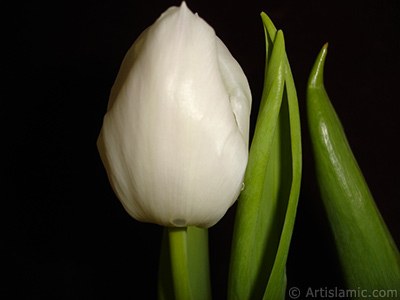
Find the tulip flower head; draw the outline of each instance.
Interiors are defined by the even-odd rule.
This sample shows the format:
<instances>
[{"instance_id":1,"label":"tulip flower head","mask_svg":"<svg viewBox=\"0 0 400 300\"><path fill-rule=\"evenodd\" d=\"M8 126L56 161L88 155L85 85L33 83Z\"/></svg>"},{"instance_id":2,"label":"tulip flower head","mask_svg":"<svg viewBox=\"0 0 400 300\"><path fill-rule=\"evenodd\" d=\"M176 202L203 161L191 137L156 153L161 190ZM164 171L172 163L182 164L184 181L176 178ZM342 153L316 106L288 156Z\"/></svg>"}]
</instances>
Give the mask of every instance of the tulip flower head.
<instances>
[{"instance_id":1,"label":"tulip flower head","mask_svg":"<svg viewBox=\"0 0 400 300\"><path fill-rule=\"evenodd\" d=\"M104 165L114 191L128 213L138 221L155 223L164 226L195 226L207 228L218 222L237 198L241 190L248 157L249 123L251 103L251 94L247 80L240 66L214 31L202 18L191 12L183 1L180 7L171 7L158 18L155 23L144 31L126 54L111 92L107 110L97 144Z\"/></svg>"}]
</instances>

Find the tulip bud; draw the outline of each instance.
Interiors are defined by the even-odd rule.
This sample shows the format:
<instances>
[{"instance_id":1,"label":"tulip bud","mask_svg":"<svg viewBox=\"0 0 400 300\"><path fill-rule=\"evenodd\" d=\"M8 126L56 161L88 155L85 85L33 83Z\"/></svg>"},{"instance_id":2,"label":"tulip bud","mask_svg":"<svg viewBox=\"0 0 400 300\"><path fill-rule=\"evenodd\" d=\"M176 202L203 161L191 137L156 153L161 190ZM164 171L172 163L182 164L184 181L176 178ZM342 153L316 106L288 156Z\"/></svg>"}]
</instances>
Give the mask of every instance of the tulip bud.
<instances>
[{"instance_id":1,"label":"tulip bud","mask_svg":"<svg viewBox=\"0 0 400 300\"><path fill-rule=\"evenodd\" d=\"M100 155L115 193L129 214L138 221L155 223L164 226L195 226L207 228L218 222L237 198L241 190L248 157L249 119L251 104L251 94L247 80L241 68L211 27L196 14L191 13L184 1L180 7L171 7L159 17L154 24L144 31L126 54L111 92L108 107L97 143Z\"/></svg>"}]
</instances>

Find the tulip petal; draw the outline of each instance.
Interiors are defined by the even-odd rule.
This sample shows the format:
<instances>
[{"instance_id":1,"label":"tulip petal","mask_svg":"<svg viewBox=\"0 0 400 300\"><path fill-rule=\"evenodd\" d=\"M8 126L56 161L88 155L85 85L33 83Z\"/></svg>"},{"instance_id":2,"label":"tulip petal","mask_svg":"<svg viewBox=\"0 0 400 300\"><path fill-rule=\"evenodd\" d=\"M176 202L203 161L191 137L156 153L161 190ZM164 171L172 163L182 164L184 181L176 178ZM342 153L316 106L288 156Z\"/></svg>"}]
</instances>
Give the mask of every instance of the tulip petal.
<instances>
[{"instance_id":1,"label":"tulip petal","mask_svg":"<svg viewBox=\"0 0 400 300\"><path fill-rule=\"evenodd\" d=\"M240 192L248 155L247 145L250 102L250 94L247 81L239 66L217 38L213 29L202 19L192 13L183 2L180 8L171 7L150 27L139 37L125 57L110 96L109 105L98 144L101 155L114 191L130 215L139 221L155 223L164 226L188 226L211 227L221 218ZM232 87L235 81L240 87Z\"/></svg>"},{"instance_id":2,"label":"tulip petal","mask_svg":"<svg viewBox=\"0 0 400 300\"><path fill-rule=\"evenodd\" d=\"M239 129L243 136L244 139L248 144L249 140L249 118L251 110L251 92L246 78L239 64L230 53L228 49L221 40L217 37L217 47L220 70L227 91L229 95L230 103L238 125Z\"/></svg>"}]
</instances>

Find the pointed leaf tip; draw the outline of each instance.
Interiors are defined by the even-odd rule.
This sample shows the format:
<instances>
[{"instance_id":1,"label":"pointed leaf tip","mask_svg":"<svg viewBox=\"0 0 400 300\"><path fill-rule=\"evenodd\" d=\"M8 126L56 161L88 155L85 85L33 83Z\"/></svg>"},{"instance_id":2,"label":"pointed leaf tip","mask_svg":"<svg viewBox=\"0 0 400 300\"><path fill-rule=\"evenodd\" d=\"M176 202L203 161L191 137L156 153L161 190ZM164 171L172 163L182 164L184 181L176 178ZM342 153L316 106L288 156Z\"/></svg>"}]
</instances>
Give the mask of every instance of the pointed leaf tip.
<instances>
[{"instance_id":1,"label":"pointed leaf tip","mask_svg":"<svg viewBox=\"0 0 400 300\"><path fill-rule=\"evenodd\" d=\"M277 30L271 19L270 19L266 13L262 12L260 15L262 19L263 25L265 29L268 33L272 41L275 39L275 36L277 32Z\"/></svg>"},{"instance_id":2,"label":"pointed leaf tip","mask_svg":"<svg viewBox=\"0 0 400 300\"><path fill-rule=\"evenodd\" d=\"M327 52L327 44L325 44L318 57L311 73L307 93L307 106L308 124L313 150L317 179L321 195L336 245L344 276L349 289L380 290L400 290L400 254L381 216L359 166L352 152L339 118L336 113L325 90L323 83L323 67Z\"/></svg>"},{"instance_id":3,"label":"pointed leaf tip","mask_svg":"<svg viewBox=\"0 0 400 300\"><path fill-rule=\"evenodd\" d=\"M328 48L328 43L325 43L318 55L314 65L311 72L309 79L309 84L307 85L311 88L315 88L322 87L324 86L323 74L324 76L324 66L327 54Z\"/></svg>"}]
</instances>

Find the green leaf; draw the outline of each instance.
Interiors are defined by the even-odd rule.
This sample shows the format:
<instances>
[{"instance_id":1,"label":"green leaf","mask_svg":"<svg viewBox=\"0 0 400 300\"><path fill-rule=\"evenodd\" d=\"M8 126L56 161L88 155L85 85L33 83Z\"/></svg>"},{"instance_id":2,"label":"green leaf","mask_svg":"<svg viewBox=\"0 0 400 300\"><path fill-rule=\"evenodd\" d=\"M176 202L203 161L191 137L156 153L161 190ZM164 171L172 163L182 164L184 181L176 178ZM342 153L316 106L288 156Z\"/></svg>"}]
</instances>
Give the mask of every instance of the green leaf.
<instances>
[{"instance_id":1,"label":"green leaf","mask_svg":"<svg viewBox=\"0 0 400 300\"><path fill-rule=\"evenodd\" d=\"M211 290L209 264L208 243L208 230L195 227L188 227L185 234L186 244L185 250L187 265L187 272L189 279L191 295L191 299L198 300L207 300L212 298ZM163 235L160 261L158 285L158 300L176 300L177 298L174 289L173 275L171 267L171 244L167 228L165 228Z\"/></svg>"},{"instance_id":2,"label":"green leaf","mask_svg":"<svg viewBox=\"0 0 400 300\"><path fill-rule=\"evenodd\" d=\"M399 252L380 214L350 147L339 119L330 101L325 89L323 79L323 72L327 49L326 43L317 58L309 79L307 93L307 104L308 122L312 143L318 181L322 198L334 236L345 278L350 289L366 289L370 295L373 290L396 290L400 294L400 257Z\"/></svg>"},{"instance_id":3,"label":"green leaf","mask_svg":"<svg viewBox=\"0 0 400 300\"><path fill-rule=\"evenodd\" d=\"M283 122L285 130L281 135L282 146L281 151L287 154L282 156L282 160L288 164L282 167L283 178L286 184L280 186L286 189L281 191L281 195L284 195L289 198L284 216L283 226L280 237L279 244L276 254L273 267L269 278L267 287L263 299L285 299L286 283L286 263L289 251L296 215L300 190L302 163L301 136L300 122L297 95L292 75L287 60L286 63L285 77L286 87L286 91L282 107L286 113L281 117L281 122ZM284 119L285 114L288 121Z\"/></svg>"},{"instance_id":4,"label":"green leaf","mask_svg":"<svg viewBox=\"0 0 400 300\"><path fill-rule=\"evenodd\" d=\"M266 15L262 14L265 32L266 50L266 61L264 85L264 89L257 121L256 128L250 150L249 161L245 177L245 188L239 198L232 245L231 261L228 286L228 299L262 299L285 299L286 279L285 268L295 217L300 186L301 172L301 152L300 123L296 91L285 52L283 34L266 23ZM285 86L282 81L287 81Z\"/></svg>"},{"instance_id":5,"label":"green leaf","mask_svg":"<svg viewBox=\"0 0 400 300\"><path fill-rule=\"evenodd\" d=\"M266 170L271 154L273 139L277 125L284 87L284 42L283 33L279 32L276 37L269 64L278 66L266 71L272 83L269 85L265 84L260 108L260 112L249 154L249 160L244 180L245 186L238 201L238 205L235 222L232 246L228 286L228 299L237 299L244 300L261 298L268 278L268 272L264 268L269 262L265 261L264 256L267 250L268 237L273 219L270 208L273 204L263 198Z\"/></svg>"},{"instance_id":6,"label":"green leaf","mask_svg":"<svg viewBox=\"0 0 400 300\"><path fill-rule=\"evenodd\" d=\"M285 191L289 193L286 212L284 218L283 226L273 267L263 299L284 299L286 287L286 264L292 235L294 226L301 184L302 156L300 119L297 94L287 55L285 55L285 91L280 119L284 129L280 139L282 142L281 152L287 154L282 156L282 171L285 184L280 187L285 189L280 193L286 197ZM264 12L261 15L265 29L273 41L277 32L273 23Z\"/></svg>"}]
</instances>

